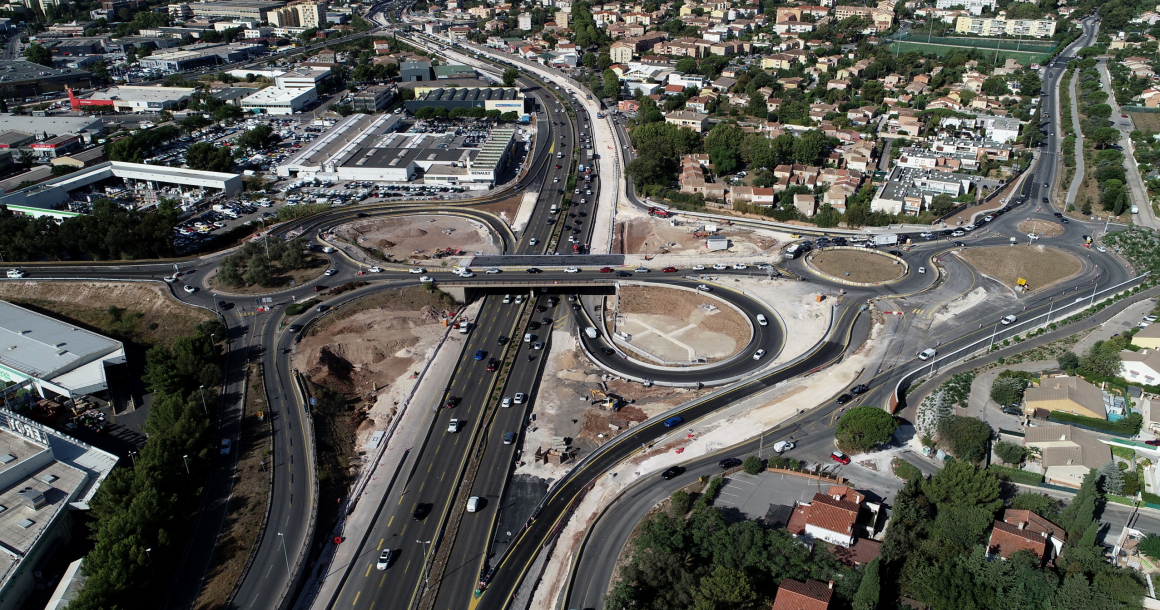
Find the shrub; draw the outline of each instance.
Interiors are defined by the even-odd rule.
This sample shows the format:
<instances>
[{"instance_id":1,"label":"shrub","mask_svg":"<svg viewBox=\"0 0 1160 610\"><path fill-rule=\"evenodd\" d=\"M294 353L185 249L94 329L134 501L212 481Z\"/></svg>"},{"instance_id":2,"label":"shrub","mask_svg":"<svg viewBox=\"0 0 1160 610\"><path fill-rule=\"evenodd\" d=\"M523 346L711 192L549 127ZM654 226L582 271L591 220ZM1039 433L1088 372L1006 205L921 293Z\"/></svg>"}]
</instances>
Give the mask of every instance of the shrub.
<instances>
[{"instance_id":1,"label":"shrub","mask_svg":"<svg viewBox=\"0 0 1160 610\"><path fill-rule=\"evenodd\" d=\"M310 299L306 301L298 303L294 303L286 307L285 312L285 316L296 316L308 310L315 305L321 302L319 299Z\"/></svg>"},{"instance_id":2,"label":"shrub","mask_svg":"<svg viewBox=\"0 0 1160 610\"><path fill-rule=\"evenodd\" d=\"M915 466L909 462L897 457L892 460L892 471L897 477L903 480L908 480L916 476L922 477L921 471Z\"/></svg>"},{"instance_id":3,"label":"shrub","mask_svg":"<svg viewBox=\"0 0 1160 610\"><path fill-rule=\"evenodd\" d=\"M748 474L752 475L756 475L763 471L765 467L762 459L757 456L753 456L751 455L744 460L743 467L744 471Z\"/></svg>"},{"instance_id":4,"label":"shrub","mask_svg":"<svg viewBox=\"0 0 1160 610\"><path fill-rule=\"evenodd\" d=\"M1057 411L1050 413L1049 419L1059 422L1075 424L1111 433L1129 436L1139 433L1143 422L1142 415L1138 413L1132 413L1120 420L1115 422L1068 413Z\"/></svg>"},{"instance_id":5,"label":"shrub","mask_svg":"<svg viewBox=\"0 0 1160 610\"><path fill-rule=\"evenodd\" d=\"M1019 469L993 464L987 469L1001 478L1012 482L1030 485L1037 485L1043 482L1043 476L1037 473L1028 472Z\"/></svg>"},{"instance_id":6,"label":"shrub","mask_svg":"<svg viewBox=\"0 0 1160 610\"><path fill-rule=\"evenodd\" d=\"M696 507L705 507L710 506L724 483L724 479L719 476L714 476L709 482L696 502Z\"/></svg>"},{"instance_id":7,"label":"shrub","mask_svg":"<svg viewBox=\"0 0 1160 610\"><path fill-rule=\"evenodd\" d=\"M692 500L689 494L683 490L677 490L672 495L670 501L673 516L680 516L688 513L692 505Z\"/></svg>"},{"instance_id":8,"label":"shrub","mask_svg":"<svg viewBox=\"0 0 1160 610\"><path fill-rule=\"evenodd\" d=\"M1026 457L1026 450L1023 446L1005 441L1000 441L994 445L994 451L996 455L1005 462L1011 464L1018 464L1023 462Z\"/></svg>"},{"instance_id":9,"label":"shrub","mask_svg":"<svg viewBox=\"0 0 1160 610\"><path fill-rule=\"evenodd\" d=\"M986 455L987 448L992 432L991 428L984 422L976 418L956 415L952 415L940 421L938 432L940 439L947 442L953 455L957 458L976 463L981 462Z\"/></svg>"},{"instance_id":10,"label":"shrub","mask_svg":"<svg viewBox=\"0 0 1160 610\"><path fill-rule=\"evenodd\" d=\"M1144 537L1139 544L1139 551L1153 560L1160 561L1160 536L1153 533Z\"/></svg>"},{"instance_id":11,"label":"shrub","mask_svg":"<svg viewBox=\"0 0 1160 610\"><path fill-rule=\"evenodd\" d=\"M1006 406L1019 403L1023 399L1024 390L1027 386L1026 381L1017 377L1005 376L1000 375L993 382L990 392L991 399L1000 405Z\"/></svg>"}]
</instances>

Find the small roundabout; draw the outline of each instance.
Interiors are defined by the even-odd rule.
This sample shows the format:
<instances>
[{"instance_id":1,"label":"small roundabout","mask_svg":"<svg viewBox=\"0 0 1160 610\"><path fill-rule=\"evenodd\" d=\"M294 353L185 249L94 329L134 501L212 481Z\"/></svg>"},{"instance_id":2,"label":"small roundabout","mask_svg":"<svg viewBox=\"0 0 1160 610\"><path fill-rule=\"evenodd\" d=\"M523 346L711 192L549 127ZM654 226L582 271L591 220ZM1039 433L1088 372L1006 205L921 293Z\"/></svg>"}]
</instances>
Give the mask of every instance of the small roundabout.
<instances>
[{"instance_id":1,"label":"small roundabout","mask_svg":"<svg viewBox=\"0 0 1160 610\"><path fill-rule=\"evenodd\" d=\"M813 274L830 281L857 287L870 287L893 283L904 279L909 273L909 265L899 257L874 249L847 247L841 246L810 251L805 257L804 264Z\"/></svg>"}]
</instances>

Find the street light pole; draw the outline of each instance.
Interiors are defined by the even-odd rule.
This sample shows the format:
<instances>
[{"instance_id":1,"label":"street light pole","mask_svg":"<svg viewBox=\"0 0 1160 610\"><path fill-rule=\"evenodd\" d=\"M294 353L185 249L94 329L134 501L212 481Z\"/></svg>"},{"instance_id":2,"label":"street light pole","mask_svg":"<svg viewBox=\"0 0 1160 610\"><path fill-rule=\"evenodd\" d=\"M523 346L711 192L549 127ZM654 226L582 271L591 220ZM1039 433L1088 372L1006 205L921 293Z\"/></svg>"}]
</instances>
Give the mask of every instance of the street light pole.
<instances>
[{"instance_id":1,"label":"street light pole","mask_svg":"<svg viewBox=\"0 0 1160 610\"><path fill-rule=\"evenodd\" d=\"M192 477L190 469L188 463L188 455L186 454L182 456L184 465L187 472L187 475L190 479L192 485Z\"/></svg>"},{"instance_id":2,"label":"street light pole","mask_svg":"<svg viewBox=\"0 0 1160 610\"><path fill-rule=\"evenodd\" d=\"M285 540L284 535L281 531L276 534L281 538L284 554L284 559L287 571L288 580L291 576L290 569L288 561L288 556L286 548Z\"/></svg>"},{"instance_id":3,"label":"street light pole","mask_svg":"<svg viewBox=\"0 0 1160 610\"><path fill-rule=\"evenodd\" d=\"M205 398L204 393L204 385L199 386L199 395L201 396L201 400L203 405L203 411L208 417L208 410L206 406Z\"/></svg>"}]
</instances>

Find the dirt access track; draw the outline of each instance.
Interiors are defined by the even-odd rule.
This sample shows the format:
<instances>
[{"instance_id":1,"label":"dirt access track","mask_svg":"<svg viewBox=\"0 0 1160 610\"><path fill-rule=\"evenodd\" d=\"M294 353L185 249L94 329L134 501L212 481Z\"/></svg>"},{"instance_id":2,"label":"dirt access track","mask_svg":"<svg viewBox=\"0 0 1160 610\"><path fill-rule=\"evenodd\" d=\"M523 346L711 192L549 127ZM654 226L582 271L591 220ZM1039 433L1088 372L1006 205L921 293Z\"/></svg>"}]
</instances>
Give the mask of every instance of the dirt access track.
<instances>
[{"instance_id":1,"label":"dirt access track","mask_svg":"<svg viewBox=\"0 0 1160 610\"><path fill-rule=\"evenodd\" d=\"M667 288L632 286L621 286L617 296L619 301L615 310L621 316L616 322L616 331L631 334L630 345L640 348L658 358L658 362L683 362L703 357L709 363L732 357L750 342L752 335L750 324L732 307L707 293Z\"/></svg>"},{"instance_id":2,"label":"dirt access track","mask_svg":"<svg viewBox=\"0 0 1160 610\"><path fill-rule=\"evenodd\" d=\"M669 220L652 217L638 217L619 223L617 229L617 244L623 242L623 254L663 254L713 256L727 256L772 254L780 244L772 231L763 231L716 223L717 234L728 238L730 247L726 250L712 251L707 250L705 237L695 235L697 231L704 227L704 223L685 223L682 219L677 226L672 226Z\"/></svg>"},{"instance_id":3,"label":"dirt access track","mask_svg":"<svg viewBox=\"0 0 1160 610\"><path fill-rule=\"evenodd\" d=\"M970 264L982 274L995 279L1012 288L1017 288L1019 278L1025 279L1029 291L1037 291L1078 273L1081 269L1081 262L1074 256L1061 250L1041 245L1017 245L967 249L956 252L958 256Z\"/></svg>"},{"instance_id":4,"label":"dirt access track","mask_svg":"<svg viewBox=\"0 0 1160 610\"><path fill-rule=\"evenodd\" d=\"M473 255L501 254L501 243L485 225L465 218L447 215L416 215L360 221L340 226L334 231L340 238L354 242L363 247L381 250L388 259L407 260L414 262L435 258L435 253L449 248L462 250L462 254Z\"/></svg>"}]
</instances>

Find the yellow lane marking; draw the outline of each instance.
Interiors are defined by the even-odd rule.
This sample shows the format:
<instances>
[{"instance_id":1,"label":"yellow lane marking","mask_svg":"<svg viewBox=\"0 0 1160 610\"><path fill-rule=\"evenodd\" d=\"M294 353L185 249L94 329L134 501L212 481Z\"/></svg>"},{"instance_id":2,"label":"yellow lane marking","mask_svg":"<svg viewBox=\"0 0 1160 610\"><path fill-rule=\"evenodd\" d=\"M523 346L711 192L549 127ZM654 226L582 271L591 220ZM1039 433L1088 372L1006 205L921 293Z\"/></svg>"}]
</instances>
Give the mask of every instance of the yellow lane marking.
<instances>
[{"instance_id":1,"label":"yellow lane marking","mask_svg":"<svg viewBox=\"0 0 1160 610\"><path fill-rule=\"evenodd\" d=\"M370 572L372 568L372 564L368 564L367 570L365 575L363 576L365 577L369 577Z\"/></svg>"},{"instance_id":2,"label":"yellow lane marking","mask_svg":"<svg viewBox=\"0 0 1160 610\"><path fill-rule=\"evenodd\" d=\"M352 603L352 606L356 605L359 598L361 594L361 591L358 591Z\"/></svg>"},{"instance_id":3,"label":"yellow lane marking","mask_svg":"<svg viewBox=\"0 0 1160 610\"><path fill-rule=\"evenodd\" d=\"M390 527L393 523L393 519L396 518L392 515L388 523L388 527ZM400 502L401 504L401 501Z\"/></svg>"},{"instance_id":4,"label":"yellow lane marking","mask_svg":"<svg viewBox=\"0 0 1160 610\"><path fill-rule=\"evenodd\" d=\"M380 539L380 541L376 547L376 550L381 550L383 542L386 540L384 539Z\"/></svg>"}]
</instances>

